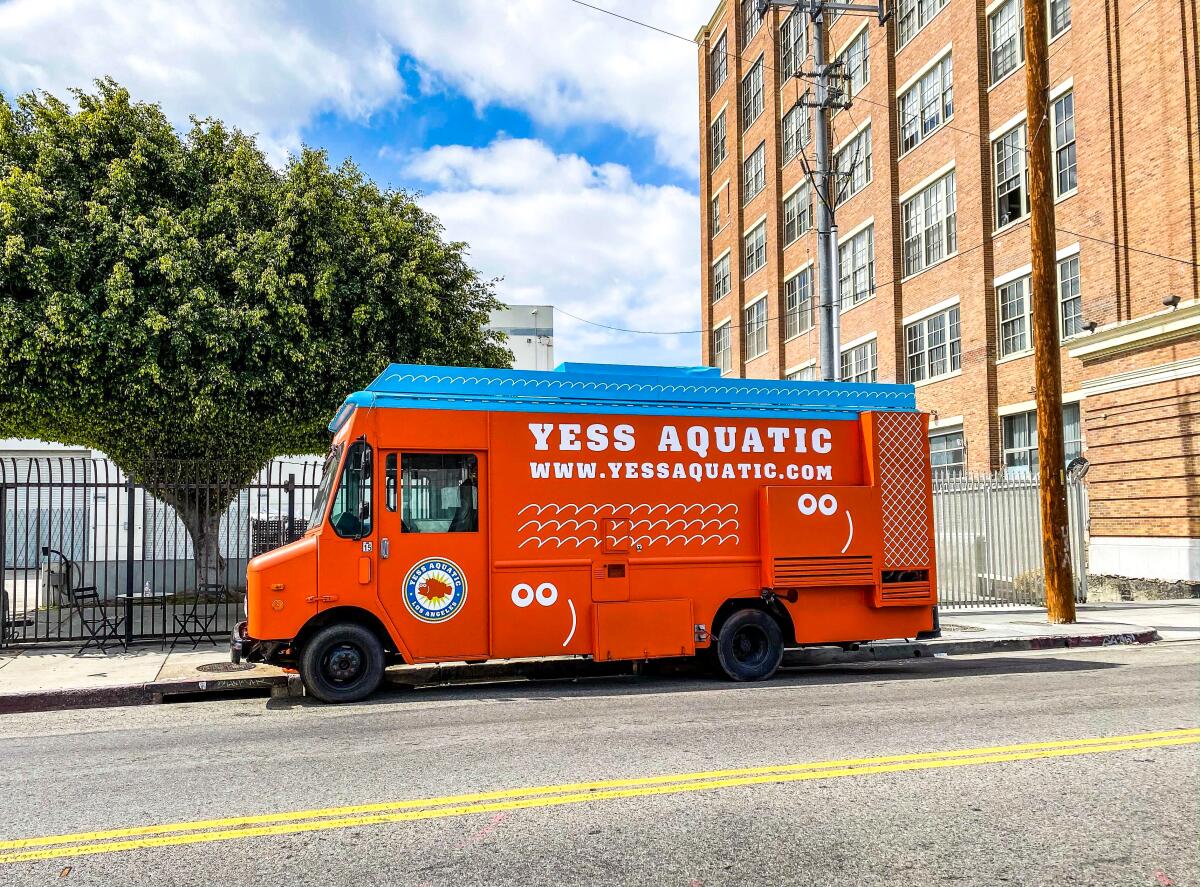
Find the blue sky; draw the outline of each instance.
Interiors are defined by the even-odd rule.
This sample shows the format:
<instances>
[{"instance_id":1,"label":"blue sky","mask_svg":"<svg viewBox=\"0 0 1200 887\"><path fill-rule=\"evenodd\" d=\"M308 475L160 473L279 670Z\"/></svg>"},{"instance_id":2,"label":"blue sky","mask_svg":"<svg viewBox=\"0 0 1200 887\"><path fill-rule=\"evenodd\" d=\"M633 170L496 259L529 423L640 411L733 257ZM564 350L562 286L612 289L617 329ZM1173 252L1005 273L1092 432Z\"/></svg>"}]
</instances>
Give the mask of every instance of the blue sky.
<instances>
[{"instance_id":1,"label":"blue sky","mask_svg":"<svg viewBox=\"0 0 1200 887\"><path fill-rule=\"evenodd\" d=\"M697 188L696 47L563 0L358 0L352 3L211 0L201 5L166 0L0 0L0 90L9 95L36 87L64 95L67 88L112 75L142 100L157 101L180 127L190 114L218 116L253 133L277 164L302 143L327 149L335 161L349 156L378 183L421 192L420 202L442 219L449 238L467 241L475 267L499 282L500 297L515 303L546 302L598 324L657 331L694 330L699 326L699 212ZM562 360L687 364L699 362L699 335L637 335L614 332L558 314L556 354ZM690 37L707 21L710 0L601 0L596 4Z\"/></svg>"}]
</instances>

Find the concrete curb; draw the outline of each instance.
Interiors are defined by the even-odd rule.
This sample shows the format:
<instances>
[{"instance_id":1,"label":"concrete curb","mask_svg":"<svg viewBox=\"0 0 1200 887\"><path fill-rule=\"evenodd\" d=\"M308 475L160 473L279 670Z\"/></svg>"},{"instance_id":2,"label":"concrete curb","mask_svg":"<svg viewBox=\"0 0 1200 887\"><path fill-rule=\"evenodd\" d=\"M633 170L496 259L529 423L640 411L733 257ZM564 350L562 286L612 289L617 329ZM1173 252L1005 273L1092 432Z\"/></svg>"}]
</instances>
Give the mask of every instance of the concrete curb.
<instances>
[{"instance_id":1,"label":"concrete curb","mask_svg":"<svg viewBox=\"0 0 1200 887\"><path fill-rule=\"evenodd\" d=\"M848 651L838 647L812 647L785 651L784 668L905 660L940 655L965 655L1106 646L1148 644L1160 640L1156 629L1138 628L1139 630L1074 636L1062 634L1010 638L946 639L915 643L875 644ZM157 704L171 697L265 690L273 696L299 695L299 680L296 675L283 674L257 677L221 677L141 683L123 686L56 690L0 695L0 714L56 710ZM449 666L406 667L389 671L385 681L397 688L503 679L541 680L606 677L647 673L678 674L696 671L693 659L654 660L650 663L598 663L585 660L564 658Z\"/></svg>"}]
</instances>

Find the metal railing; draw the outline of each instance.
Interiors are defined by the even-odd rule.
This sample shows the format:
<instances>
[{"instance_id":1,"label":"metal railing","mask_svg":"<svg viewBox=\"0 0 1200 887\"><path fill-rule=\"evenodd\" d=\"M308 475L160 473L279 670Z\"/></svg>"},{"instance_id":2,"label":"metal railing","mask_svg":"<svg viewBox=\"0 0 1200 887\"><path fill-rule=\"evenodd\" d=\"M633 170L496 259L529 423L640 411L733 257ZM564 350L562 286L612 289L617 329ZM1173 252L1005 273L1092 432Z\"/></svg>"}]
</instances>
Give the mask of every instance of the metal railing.
<instances>
[{"instance_id":1,"label":"metal railing","mask_svg":"<svg viewBox=\"0 0 1200 887\"><path fill-rule=\"evenodd\" d=\"M165 462L140 484L129 479L110 461L96 458L40 457L0 459L0 645L101 640L121 644L149 640L222 636L241 618L245 589L245 569L249 558L302 535L320 478L322 462L314 457L275 459L246 486L210 480L211 467L200 473L194 463ZM198 559L194 538L204 545Z\"/></svg>"},{"instance_id":2,"label":"metal railing","mask_svg":"<svg viewBox=\"0 0 1200 887\"><path fill-rule=\"evenodd\" d=\"M945 607L1024 605L1045 606L1045 595L1042 562L1038 479L1028 476L1000 474L940 476L934 478L934 515L939 603ZM1076 601L1087 600L1086 537L1088 510L1086 488L1081 480L1069 480L1067 486L1070 549Z\"/></svg>"}]
</instances>

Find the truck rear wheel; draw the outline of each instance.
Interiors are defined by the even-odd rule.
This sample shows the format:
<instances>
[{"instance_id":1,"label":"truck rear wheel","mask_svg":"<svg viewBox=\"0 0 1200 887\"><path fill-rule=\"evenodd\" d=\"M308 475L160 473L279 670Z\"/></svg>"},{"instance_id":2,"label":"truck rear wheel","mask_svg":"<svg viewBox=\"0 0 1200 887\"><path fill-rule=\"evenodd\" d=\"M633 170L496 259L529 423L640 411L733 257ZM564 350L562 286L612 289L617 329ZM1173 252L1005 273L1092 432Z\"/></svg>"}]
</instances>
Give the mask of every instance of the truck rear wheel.
<instances>
[{"instance_id":1,"label":"truck rear wheel","mask_svg":"<svg viewBox=\"0 0 1200 887\"><path fill-rule=\"evenodd\" d=\"M384 652L380 641L368 628L352 623L342 623L328 626L320 630L304 645L299 664L299 670L308 693L326 703L344 703L360 701L375 691L381 683L384 669Z\"/></svg>"},{"instance_id":2,"label":"truck rear wheel","mask_svg":"<svg viewBox=\"0 0 1200 887\"><path fill-rule=\"evenodd\" d=\"M768 679L775 673L781 663L783 652L783 640L782 633L775 619L761 610L749 608L738 611L729 617L719 630L716 646L717 660L722 671L733 681L755 681Z\"/></svg>"}]
</instances>

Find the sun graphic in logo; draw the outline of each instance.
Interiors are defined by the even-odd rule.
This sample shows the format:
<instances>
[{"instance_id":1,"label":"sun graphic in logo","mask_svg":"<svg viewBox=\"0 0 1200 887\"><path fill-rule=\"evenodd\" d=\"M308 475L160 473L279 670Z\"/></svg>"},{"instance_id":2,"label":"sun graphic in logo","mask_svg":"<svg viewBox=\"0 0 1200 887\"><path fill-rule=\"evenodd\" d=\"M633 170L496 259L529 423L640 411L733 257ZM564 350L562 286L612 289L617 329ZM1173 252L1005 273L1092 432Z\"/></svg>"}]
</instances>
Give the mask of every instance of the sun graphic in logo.
<instances>
[{"instance_id":1,"label":"sun graphic in logo","mask_svg":"<svg viewBox=\"0 0 1200 887\"><path fill-rule=\"evenodd\" d=\"M421 621L432 623L443 622L453 617L464 605L467 593L466 579L458 565L447 559L434 557L419 561L409 572L404 582L403 600L410 613Z\"/></svg>"}]
</instances>

